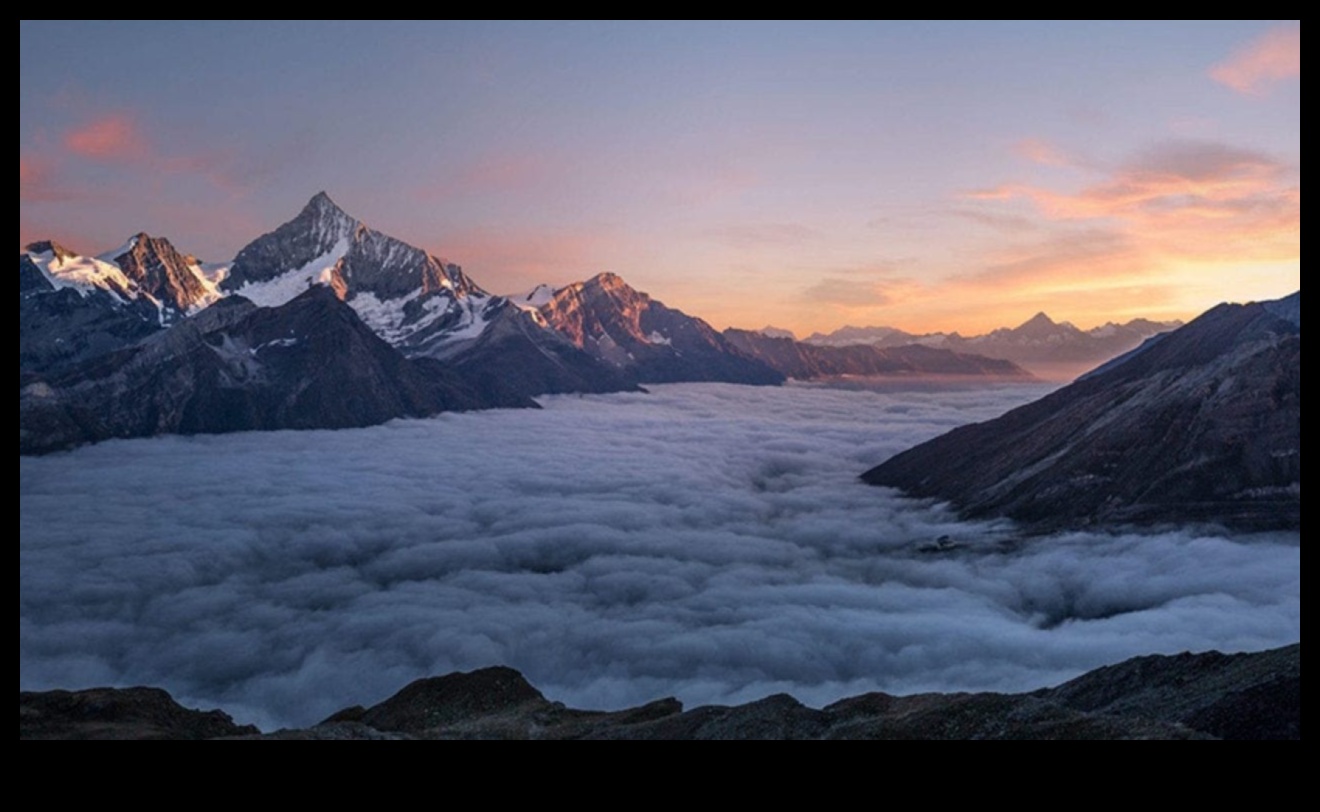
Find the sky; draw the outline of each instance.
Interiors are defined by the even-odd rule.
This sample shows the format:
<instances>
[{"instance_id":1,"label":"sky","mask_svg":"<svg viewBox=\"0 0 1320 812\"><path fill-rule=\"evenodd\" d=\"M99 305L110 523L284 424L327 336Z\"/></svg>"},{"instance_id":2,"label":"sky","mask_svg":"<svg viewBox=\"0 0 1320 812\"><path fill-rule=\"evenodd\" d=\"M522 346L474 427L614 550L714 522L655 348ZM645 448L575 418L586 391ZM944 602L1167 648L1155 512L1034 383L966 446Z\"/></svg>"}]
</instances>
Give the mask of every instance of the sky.
<instances>
[{"instance_id":1,"label":"sky","mask_svg":"<svg viewBox=\"0 0 1320 812\"><path fill-rule=\"evenodd\" d=\"M544 409L451 413L357 430L256 432L109 441L64 453L20 458L20 690L138 685L162 686L188 707L220 708L264 728L312 724L347 706L376 704L415 679L499 664L517 668L551 699L584 708L621 708L675 695L688 705L744 702L784 691L815 707L867 691L1031 690L1140 654L1261 649L1300 641L1300 533L1236 535L1196 528L1071 532L1024 538L1008 520L962 522L944 506L863 484L857 474L914 443L1039 397L1053 387L1039 384L875 391L675 383L634 394L543 397ZM928 551L944 535L955 549Z\"/></svg>"},{"instance_id":2,"label":"sky","mask_svg":"<svg viewBox=\"0 0 1320 812\"><path fill-rule=\"evenodd\" d=\"M1186 319L1219 302L1277 298L1300 288L1300 22L1273 21L1194 22L484 23L20 22L20 245L46 237L94 255L144 230L208 261L230 260L245 243L291 218L321 189L366 224L460 264L482 286L498 294L571 283L610 270L659 300L723 327L781 326L803 334L853 324L974 333L1019 323L1041 310L1084 327L1138 316Z\"/></svg>"}]
</instances>

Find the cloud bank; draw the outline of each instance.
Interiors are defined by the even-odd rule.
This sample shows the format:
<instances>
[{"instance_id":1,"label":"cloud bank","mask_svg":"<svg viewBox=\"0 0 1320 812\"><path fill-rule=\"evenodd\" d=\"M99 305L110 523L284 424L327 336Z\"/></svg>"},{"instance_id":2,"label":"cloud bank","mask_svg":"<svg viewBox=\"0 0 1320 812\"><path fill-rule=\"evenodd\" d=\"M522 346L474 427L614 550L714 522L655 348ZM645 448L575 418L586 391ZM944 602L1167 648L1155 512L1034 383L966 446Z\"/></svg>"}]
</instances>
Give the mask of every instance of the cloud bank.
<instances>
[{"instance_id":1,"label":"cloud bank","mask_svg":"<svg viewBox=\"0 0 1320 812\"><path fill-rule=\"evenodd\" d=\"M859 484L856 474L912 444L966 421L986 419L1043 393L1041 385L957 390L845 391L811 387L757 388L673 384L642 394L547 398L545 411L456 414L341 432L289 432L111 442L41 459L20 459L20 689L145 684L164 686L186 703L222 707L263 727L312 723L346 705L379 701L416 677L499 663L519 668L550 697L580 707L613 708L673 694L689 703L738 702L785 690L814 705L863 691L1018 690L1049 684L1130 655L1191 649L1253 650L1300 639L1300 555L1297 535L1239 538L1187 531L1124 536L1083 532L1023 541L1006 522L963 524L943 508ZM919 549L944 534L966 546L941 554Z\"/></svg>"}]
</instances>

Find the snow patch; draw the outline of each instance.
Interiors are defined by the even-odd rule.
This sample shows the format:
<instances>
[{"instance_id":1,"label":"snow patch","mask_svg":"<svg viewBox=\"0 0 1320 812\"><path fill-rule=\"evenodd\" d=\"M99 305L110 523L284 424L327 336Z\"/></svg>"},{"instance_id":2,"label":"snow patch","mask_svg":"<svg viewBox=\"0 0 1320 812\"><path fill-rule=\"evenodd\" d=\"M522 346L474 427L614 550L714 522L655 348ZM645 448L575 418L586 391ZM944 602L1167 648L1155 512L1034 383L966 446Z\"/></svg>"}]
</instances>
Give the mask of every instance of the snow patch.
<instances>
[{"instance_id":1,"label":"snow patch","mask_svg":"<svg viewBox=\"0 0 1320 812\"><path fill-rule=\"evenodd\" d=\"M330 284L335 267L349 250L349 239L342 236L330 251L298 268L266 281L246 283L233 293L243 296L259 306L272 307L281 305L298 296L313 284Z\"/></svg>"},{"instance_id":2,"label":"snow patch","mask_svg":"<svg viewBox=\"0 0 1320 812\"><path fill-rule=\"evenodd\" d=\"M70 288L76 290L84 297L96 289L104 290L125 301L137 299L141 292L136 283L128 278L117 264L92 257L76 256L61 258L52 251L28 254L32 262L38 267L49 282L57 289Z\"/></svg>"}]
</instances>

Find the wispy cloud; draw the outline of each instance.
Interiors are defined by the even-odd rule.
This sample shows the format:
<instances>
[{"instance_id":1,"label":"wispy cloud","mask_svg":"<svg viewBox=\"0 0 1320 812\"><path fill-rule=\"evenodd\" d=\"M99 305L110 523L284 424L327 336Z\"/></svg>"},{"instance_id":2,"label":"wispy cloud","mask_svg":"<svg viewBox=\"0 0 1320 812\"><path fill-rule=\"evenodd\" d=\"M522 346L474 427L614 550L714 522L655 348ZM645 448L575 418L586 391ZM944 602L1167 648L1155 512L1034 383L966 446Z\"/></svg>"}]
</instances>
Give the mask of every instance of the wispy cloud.
<instances>
[{"instance_id":1,"label":"wispy cloud","mask_svg":"<svg viewBox=\"0 0 1320 812\"><path fill-rule=\"evenodd\" d=\"M1210 69L1209 74L1213 79L1241 93L1252 95L1260 95L1266 93L1281 81L1300 77L1300 23L1272 29L1233 53L1230 57Z\"/></svg>"},{"instance_id":2,"label":"wispy cloud","mask_svg":"<svg viewBox=\"0 0 1320 812\"><path fill-rule=\"evenodd\" d=\"M63 138L63 144L71 153L88 159L106 162L130 162L144 159L150 154L151 150L135 119L123 112L101 116L67 131Z\"/></svg>"},{"instance_id":3,"label":"wispy cloud","mask_svg":"<svg viewBox=\"0 0 1320 812\"><path fill-rule=\"evenodd\" d=\"M1076 162L1057 146L1045 140L1037 138L1028 138L1018 141L1014 146L1014 152L1020 156L1035 163L1048 166L1063 167L1073 166Z\"/></svg>"},{"instance_id":4,"label":"wispy cloud","mask_svg":"<svg viewBox=\"0 0 1320 812\"><path fill-rule=\"evenodd\" d=\"M1179 254L1244 258L1278 257L1282 246L1294 246L1300 221L1300 187L1296 169L1262 153L1213 142L1182 140L1162 143L1140 152L1101 179L1072 193L1028 184L1009 184L968 193L967 199L995 203L1024 199L1030 201L1044 218L1051 221L1106 220L1120 224L1128 238Z\"/></svg>"}]
</instances>

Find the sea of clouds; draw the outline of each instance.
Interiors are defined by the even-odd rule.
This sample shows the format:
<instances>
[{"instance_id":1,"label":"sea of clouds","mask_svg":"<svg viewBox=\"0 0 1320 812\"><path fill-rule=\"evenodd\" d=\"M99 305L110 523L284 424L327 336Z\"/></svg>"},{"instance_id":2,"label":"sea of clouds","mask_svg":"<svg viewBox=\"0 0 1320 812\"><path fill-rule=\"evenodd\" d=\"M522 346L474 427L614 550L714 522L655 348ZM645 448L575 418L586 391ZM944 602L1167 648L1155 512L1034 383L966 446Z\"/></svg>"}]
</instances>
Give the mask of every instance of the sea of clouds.
<instances>
[{"instance_id":1,"label":"sea of clouds","mask_svg":"<svg viewBox=\"0 0 1320 812\"><path fill-rule=\"evenodd\" d=\"M164 687L189 706L218 707L263 727L311 724L345 706L378 702L415 678L502 663L519 669L549 697L577 707L615 709L672 694L691 704L743 702L783 690L814 706L863 691L1027 690L1132 656L1193 650L1254 650L1300 640L1300 534L1233 536L1213 532L1073 533L1024 539L1007 521L964 523L943 507L864 485L856 475L904 448L965 422L987 419L1048 391L1040 385L855 391L803 386L768 388L696 384L656 386L650 394L544 397L544 410L450 414L360 430L254 433L109 442L43 458L20 458L20 690L144 684ZM944 535L955 549L929 550Z\"/></svg>"}]
</instances>

